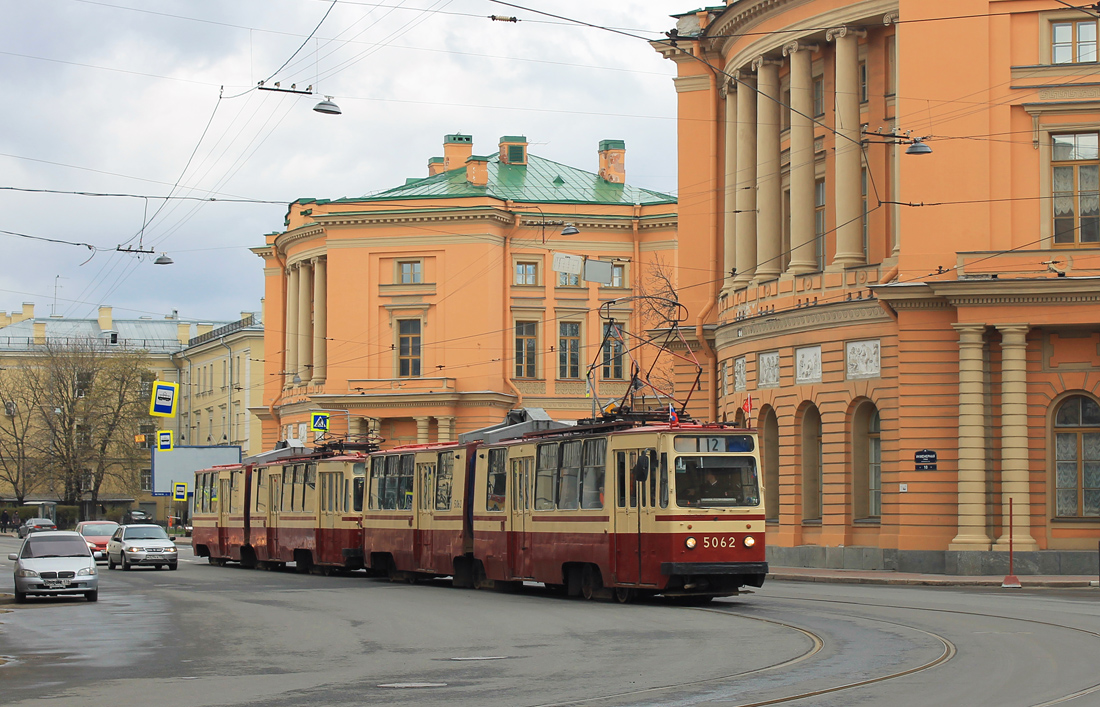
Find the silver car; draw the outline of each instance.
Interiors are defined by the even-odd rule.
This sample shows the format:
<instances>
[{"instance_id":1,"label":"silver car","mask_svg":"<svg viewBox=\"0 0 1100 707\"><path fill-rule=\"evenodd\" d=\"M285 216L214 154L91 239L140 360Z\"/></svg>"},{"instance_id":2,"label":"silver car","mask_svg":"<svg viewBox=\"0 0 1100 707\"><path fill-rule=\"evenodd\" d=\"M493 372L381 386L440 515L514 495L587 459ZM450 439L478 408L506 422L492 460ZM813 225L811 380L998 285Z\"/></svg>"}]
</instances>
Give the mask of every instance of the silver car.
<instances>
[{"instance_id":1,"label":"silver car","mask_svg":"<svg viewBox=\"0 0 1100 707\"><path fill-rule=\"evenodd\" d=\"M19 552L11 554L7 557L15 563L15 599L17 603L25 602L28 595L46 595L50 596L83 594L91 602L98 601L98 575L95 562L85 540L80 534L69 531L40 531L29 535L24 541Z\"/></svg>"},{"instance_id":2,"label":"silver car","mask_svg":"<svg viewBox=\"0 0 1100 707\"><path fill-rule=\"evenodd\" d=\"M124 525L118 528L107 543L107 556L108 568L113 570L119 564L123 570L128 570L135 565L153 565L158 569L165 565L171 570L176 570L178 566L178 552L174 542L161 526L150 524Z\"/></svg>"}]
</instances>

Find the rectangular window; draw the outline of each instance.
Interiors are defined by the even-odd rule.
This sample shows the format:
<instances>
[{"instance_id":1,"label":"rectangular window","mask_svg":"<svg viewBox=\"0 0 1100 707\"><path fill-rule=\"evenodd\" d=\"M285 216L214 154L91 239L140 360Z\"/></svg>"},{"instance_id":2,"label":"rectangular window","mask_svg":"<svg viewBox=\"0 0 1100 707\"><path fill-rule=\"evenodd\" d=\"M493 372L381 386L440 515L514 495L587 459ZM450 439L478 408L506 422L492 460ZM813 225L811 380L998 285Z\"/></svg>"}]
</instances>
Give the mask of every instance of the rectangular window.
<instances>
[{"instance_id":1,"label":"rectangular window","mask_svg":"<svg viewBox=\"0 0 1100 707\"><path fill-rule=\"evenodd\" d=\"M814 217L815 231L815 257L817 261L819 270L824 270L825 252L826 218L826 192L824 179L818 179L815 183L815 213Z\"/></svg>"},{"instance_id":2,"label":"rectangular window","mask_svg":"<svg viewBox=\"0 0 1100 707\"><path fill-rule=\"evenodd\" d=\"M625 266L621 264L612 264L612 273L610 287L621 288L625 287Z\"/></svg>"},{"instance_id":3,"label":"rectangular window","mask_svg":"<svg viewBox=\"0 0 1100 707\"><path fill-rule=\"evenodd\" d=\"M581 466L582 464L582 440L561 443L560 447L561 461L557 502L557 509L570 510L579 508Z\"/></svg>"},{"instance_id":4,"label":"rectangular window","mask_svg":"<svg viewBox=\"0 0 1100 707\"><path fill-rule=\"evenodd\" d=\"M399 335L398 348L398 371L399 377L417 377L421 375L421 320L398 320Z\"/></svg>"},{"instance_id":5,"label":"rectangular window","mask_svg":"<svg viewBox=\"0 0 1100 707\"><path fill-rule=\"evenodd\" d=\"M865 262L869 262L869 225L868 202L868 171L865 166L861 172L861 187L862 209L861 221L862 223L862 237L863 251Z\"/></svg>"},{"instance_id":6,"label":"rectangular window","mask_svg":"<svg viewBox=\"0 0 1100 707\"><path fill-rule=\"evenodd\" d=\"M418 284L422 282L422 265L420 261L406 261L398 263L400 284Z\"/></svg>"},{"instance_id":7,"label":"rectangular window","mask_svg":"<svg viewBox=\"0 0 1100 707\"><path fill-rule=\"evenodd\" d=\"M885 57L886 61L885 74L885 96L894 96L896 93L895 78L896 68L896 35L890 35L885 38Z\"/></svg>"},{"instance_id":8,"label":"rectangular window","mask_svg":"<svg viewBox=\"0 0 1100 707\"><path fill-rule=\"evenodd\" d=\"M626 487L627 471L626 452L617 452L616 457L616 472L617 482L616 486L617 498L617 506L624 509L626 505Z\"/></svg>"},{"instance_id":9,"label":"rectangular window","mask_svg":"<svg viewBox=\"0 0 1100 707\"><path fill-rule=\"evenodd\" d=\"M580 379L580 322L559 322L559 379Z\"/></svg>"},{"instance_id":10,"label":"rectangular window","mask_svg":"<svg viewBox=\"0 0 1100 707\"><path fill-rule=\"evenodd\" d=\"M538 285L538 276L537 263L533 262L517 262L515 265L515 279L514 284L519 285Z\"/></svg>"},{"instance_id":11,"label":"rectangular window","mask_svg":"<svg viewBox=\"0 0 1100 707\"><path fill-rule=\"evenodd\" d=\"M869 101L868 90L868 69L866 61L860 61L858 70L859 82L859 98L861 103L865 103Z\"/></svg>"},{"instance_id":12,"label":"rectangular window","mask_svg":"<svg viewBox=\"0 0 1100 707\"><path fill-rule=\"evenodd\" d=\"M415 456L411 454L400 456L401 461L398 482L398 508L402 510L411 510L413 507L413 493L415 460Z\"/></svg>"},{"instance_id":13,"label":"rectangular window","mask_svg":"<svg viewBox=\"0 0 1100 707\"><path fill-rule=\"evenodd\" d=\"M151 449L155 447L156 437L156 429L154 424L141 424L139 427L139 434L142 440L138 445L140 448Z\"/></svg>"},{"instance_id":14,"label":"rectangular window","mask_svg":"<svg viewBox=\"0 0 1100 707\"><path fill-rule=\"evenodd\" d=\"M505 511L507 480L506 457L507 450L503 448L488 450L487 496L486 501L486 511Z\"/></svg>"},{"instance_id":15,"label":"rectangular window","mask_svg":"<svg viewBox=\"0 0 1100 707\"><path fill-rule=\"evenodd\" d=\"M1051 26L1052 38L1051 53L1052 63L1056 64L1071 63L1085 63L1097 61L1097 20L1085 20L1083 21L1066 21L1054 22Z\"/></svg>"},{"instance_id":16,"label":"rectangular window","mask_svg":"<svg viewBox=\"0 0 1100 707\"><path fill-rule=\"evenodd\" d=\"M558 463L557 453L559 448L557 443L538 445L535 486L535 510L552 510L555 506L555 491L557 483Z\"/></svg>"},{"instance_id":17,"label":"rectangular window","mask_svg":"<svg viewBox=\"0 0 1100 707\"><path fill-rule=\"evenodd\" d=\"M515 377L520 378L536 378L536 354L538 322L516 322L515 329Z\"/></svg>"},{"instance_id":18,"label":"rectangular window","mask_svg":"<svg viewBox=\"0 0 1100 707\"><path fill-rule=\"evenodd\" d=\"M438 460L435 493L435 506L436 510L446 511L451 509L453 471L455 455L451 451L438 454Z\"/></svg>"},{"instance_id":19,"label":"rectangular window","mask_svg":"<svg viewBox=\"0 0 1100 707\"><path fill-rule=\"evenodd\" d=\"M781 92L780 121L781 131L787 131L791 126L791 112L789 108L791 105L791 90L789 84L782 86Z\"/></svg>"},{"instance_id":20,"label":"rectangular window","mask_svg":"<svg viewBox=\"0 0 1100 707\"><path fill-rule=\"evenodd\" d=\"M624 379L625 335L622 325L615 323L607 323L604 327L604 335L602 351L602 359L603 365L602 374L603 380L620 380Z\"/></svg>"},{"instance_id":21,"label":"rectangular window","mask_svg":"<svg viewBox=\"0 0 1100 707\"><path fill-rule=\"evenodd\" d=\"M823 76L815 76L812 81L813 99L813 116L815 118L824 116L825 111L824 80Z\"/></svg>"},{"instance_id":22,"label":"rectangular window","mask_svg":"<svg viewBox=\"0 0 1100 707\"><path fill-rule=\"evenodd\" d=\"M140 485L141 491L146 492L152 491L152 469L140 469Z\"/></svg>"},{"instance_id":23,"label":"rectangular window","mask_svg":"<svg viewBox=\"0 0 1100 707\"><path fill-rule=\"evenodd\" d=\"M580 275L571 273L559 272L558 275L558 287L580 287Z\"/></svg>"},{"instance_id":24,"label":"rectangular window","mask_svg":"<svg viewBox=\"0 0 1100 707\"><path fill-rule=\"evenodd\" d=\"M604 507L606 451L606 438L584 440L583 459L583 474L581 480L581 496L580 503L582 509L600 509Z\"/></svg>"},{"instance_id":25,"label":"rectangular window","mask_svg":"<svg viewBox=\"0 0 1100 707\"><path fill-rule=\"evenodd\" d=\"M1098 154L1098 133L1078 133L1053 136L1052 157L1052 183L1054 239L1055 245L1091 245L1100 244L1100 158Z\"/></svg>"}]
</instances>

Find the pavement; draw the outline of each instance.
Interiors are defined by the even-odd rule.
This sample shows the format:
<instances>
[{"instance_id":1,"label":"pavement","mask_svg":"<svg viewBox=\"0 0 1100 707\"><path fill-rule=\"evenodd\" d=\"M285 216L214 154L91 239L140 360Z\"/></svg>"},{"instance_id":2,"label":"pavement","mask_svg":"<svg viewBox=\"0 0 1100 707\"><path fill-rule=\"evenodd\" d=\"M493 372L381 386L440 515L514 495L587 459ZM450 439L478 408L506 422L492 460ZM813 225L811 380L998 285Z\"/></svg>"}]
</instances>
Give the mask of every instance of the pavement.
<instances>
[{"instance_id":1,"label":"pavement","mask_svg":"<svg viewBox=\"0 0 1100 707\"><path fill-rule=\"evenodd\" d=\"M837 584L898 585L929 586L1000 587L1005 579L1004 575L990 576L970 576L908 573L884 570L855 570L771 566L767 579L774 581L815 582ZM1093 575L1017 575L1023 588L1047 587L1054 588L1100 587L1100 577ZM176 544L191 545L191 537L175 537ZM15 533L0 533L0 537L6 536L15 537Z\"/></svg>"}]
</instances>

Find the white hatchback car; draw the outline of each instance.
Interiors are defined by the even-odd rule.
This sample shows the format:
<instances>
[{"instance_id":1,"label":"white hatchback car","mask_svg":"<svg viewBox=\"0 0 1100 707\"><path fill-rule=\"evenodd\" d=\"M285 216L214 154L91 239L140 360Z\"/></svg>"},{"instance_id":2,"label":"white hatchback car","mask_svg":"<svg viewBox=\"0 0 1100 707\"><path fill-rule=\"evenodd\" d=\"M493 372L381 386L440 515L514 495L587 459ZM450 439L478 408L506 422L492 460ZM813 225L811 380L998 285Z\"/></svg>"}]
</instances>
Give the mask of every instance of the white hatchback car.
<instances>
[{"instance_id":1,"label":"white hatchback car","mask_svg":"<svg viewBox=\"0 0 1100 707\"><path fill-rule=\"evenodd\" d=\"M9 554L7 558L15 562L15 600L19 603L25 602L28 595L41 595L50 596L83 594L88 601L98 601L98 576L95 561L83 537L77 533L69 531L34 532L25 539L18 553Z\"/></svg>"},{"instance_id":2,"label":"white hatchback car","mask_svg":"<svg viewBox=\"0 0 1100 707\"><path fill-rule=\"evenodd\" d=\"M118 528L107 543L107 554L108 568L113 570L119 564L123 570L128 570L135 565L153 565L158 569L165 565L171 570L176 570L178 566L178 552L175 544L162 527L150 524L124 525Z\"/></svg>"}]
</instances>

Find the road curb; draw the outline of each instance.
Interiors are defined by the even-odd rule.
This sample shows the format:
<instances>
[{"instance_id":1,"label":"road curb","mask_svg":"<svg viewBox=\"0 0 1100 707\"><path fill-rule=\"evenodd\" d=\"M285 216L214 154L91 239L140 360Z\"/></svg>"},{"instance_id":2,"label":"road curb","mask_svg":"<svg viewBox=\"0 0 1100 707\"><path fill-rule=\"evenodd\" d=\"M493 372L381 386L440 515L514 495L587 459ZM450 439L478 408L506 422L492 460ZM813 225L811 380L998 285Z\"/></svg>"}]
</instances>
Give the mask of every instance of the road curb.
<instances>
[{"instance_id":1,"label":"road curb","mask_svg":"<svg viewBox=\"0 0 1100 707\"><path fill-rule=\"evenodd\" d=\"M1000 587L1003 581L1002 577L977 577L973 578L951 577L938 578L934 577L881 577L826 575L774 572L767 575L768 579L776 581L816 582L820 583L912 586ZM1020 580L1024 588L1073 588L1099 586L1100 582L1086 580L1030 579L1023 575Z\"/></svg>"}]
</instances>

